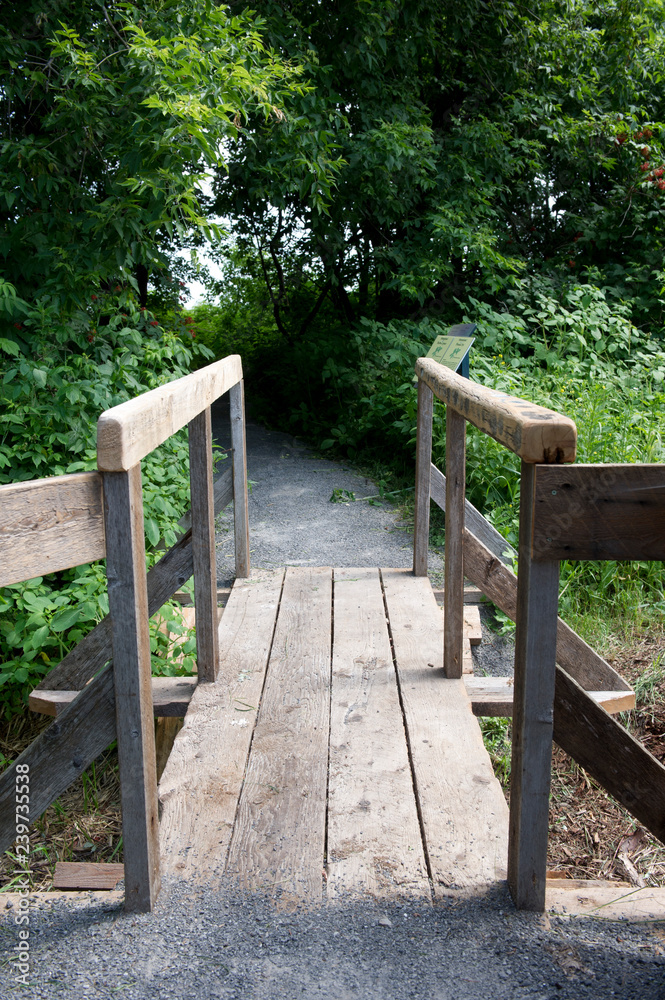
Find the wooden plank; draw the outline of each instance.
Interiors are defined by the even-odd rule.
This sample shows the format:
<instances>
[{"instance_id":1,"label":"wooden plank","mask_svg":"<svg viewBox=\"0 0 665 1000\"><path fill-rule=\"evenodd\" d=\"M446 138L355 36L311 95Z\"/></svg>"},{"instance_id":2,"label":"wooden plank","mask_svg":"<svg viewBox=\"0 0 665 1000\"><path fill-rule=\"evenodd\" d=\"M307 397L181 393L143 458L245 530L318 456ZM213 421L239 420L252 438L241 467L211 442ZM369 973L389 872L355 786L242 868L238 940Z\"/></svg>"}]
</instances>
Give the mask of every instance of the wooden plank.
<instances>
[{"instance_id":1,"label":"wooden plank","mask_svg":"<svg viewBox=\"0 0 665 1000\"><path fill-rule=\"evenodd\" d=\"M517 555L517 551L513 547L487 520L469 501L465 498L465 526L503 563L510 566ZM431 497L445 513L446 507L446 478L436 466L431 465Z\"/></svg>"},{"instance_id":2,"label":"wooden plank","mask_svg":"<svg viewBox=\"0 0 665 1000\"><path fill-rule=\"evenodd\" d=\"M255 887L282 898L287 903L298 900L316 901L321 898L324 855L330 687L332 570L327 568L287 567L278 621L265 686L229 854L228 870L245 887Z\"/></svg>"},{"instance_id":3,"label":"wooden plank","mask_svg":"<svg viewBox=\"0 0 665 1000\"><path fill-rule=\"evenodd\" d=\"M334 569L334 629L332 675L327 854L328 873L327 888L328 897L358 891L384 897L404 892L430 899L430 891L387 625L378 569Z\"/></svg>"},{"instance_id":4,"label":"wooden plank","mask_svg":"<svg viewBox=\"0 0 665 1000\"><path fill-rule=\"evenodd\" d=\"M167 763L178 733L182 727L182 718L168 717L158 716L155 721L156 777L158 784L160 780Z\"/></svg>"},{"instance_id":5,"label":"wooden plank","mask_svg":"<svg viewBox=\"0 0 665 1000\"><path fill-rule=\"evenodd\" d=\"M107 572L115 689L116 726L121 792L125 874L125 910L143 912L152 910L160 889L157 787L155 765L155 745L151 685L151 658L149 633L141 473L140 464L125 472L104 474L105 523L107 544Z\"/></svg>"},{"instance_id":6,"label":"wooden plank","mask_svg":"<svg viewBox=\"0 0 665 1000\"><path fill-rule=\"evenodd\" d=\"M243 780L254 724L261 695L279 605L284 569L254 571L250 578L236 581L219 628L220 669L216 683L199 686L194 693L183 728L178 735L159 784L161 815L160 835L163 870L181 878L209 882L216 877L221 878Z\"/></svg>"},{"instance_id":7,"label":"wooden plank","mask_svg":"<svg viewBox=\"0 0 665 1000\"><path fill-rule=\"evenodd\" d=\"M405 717L427 854L435 895L444 896L446 887L480 886L505 878L508 837L508 808L488 755L462 679L447 679L442 676L442 621L428 579L414 577L406 570L383 569L381 573L389 616L403 709Z\"/></svg>"},{"instance_id":8,"label":"wooden plank","mask_svg":"<svg viewBox=\"0 0 665 1000\"><path fill-rule=\"evenodd\" d=\"M82 688L111 658L110 620L107 616L42 679L36 690L76 690ZM149 570L147 579L148 595L148 612L150 616L156 613L175 591L191 578L193 571L191 540L191 529ZM232 486L230 470L223 476L224 490L218 493L219 511L232 500Z\"/></svg>"},{"instance_id":9,"label":"wooden plank","mask_svg":"<svg viewBox=\"0 0 665 1000\"><path fill-rule=\"evenodd\" d=\"M415 497L413 556L413 571L416 576L426 576L428 564L430 508L430 480L429 471L431 464L432 441L433 395L431 389L419 379L418 384L418 406L416 452Z\"/></svg>"},{"instance_id":10,"label":"wooden plank","mask_svg":"<svg viewBox=\"0 0 665 1000\"><path fill-rule=\"evenodd\" d=\"M187 424L242 378L241 359L239 355L231 355L199 370L142 394L102 413L97 423L97 463L99 471L128 471L169 437Z\"/></svg>"},{"instance_id":11,"label":"wooden plank","mask_svg":"<svg viewBox=\"0 0 665 1000\"><path fill-rule=\"evenodd\" d=\"M241 379L230 391L230 423L233 454L234 527L236 574L237 578L247 578L250 573L249 529L248 510L246 441L244 397L244 384Z\"/></svg>"},{"instance_id":12,"label":"wooden plank","mask_svg":"<svg viewBox=\"0 0 665 1000\"><path fill-rule=\"evenodd\" d=\"M516 908L540 912L544 910L549 812L559 570L559 562L535 562L531 559L529 543L533 531L535 475L534 466L522 461L520 504L520 534L515 652L510 800L510 820L508 866L508 882Z\"/></svg>"},{"instance_id":13,"label":"wooden plank","mask_svg":"<svg viewBox=\"0 0 665 1000\"><path fill-rule=\"evenodd\" d=\"M217 676L218 664L217 574L215 535L215 516L213 498L213 468L211 412L208 406L189 423L190 487L192 519L192 551L196 620L197 671L200 682L213 682Z\"/></svg>"},{"instance_id":14,"label":"wooden plank","mask_svg":"<svg viewBox=\"0 0 665 1000\"><path fill-rule=\"evenodd\" d=\"M477 604L467 604L465 600L463 616L464 632L471 646L478 645L482 643L482 631L479 608Z\"/></svg>"},{"instance_id":15,"label":"wooden plank","mask_svg":"<svg viewBox=\"0 0 665 1000\"><path fill-rule=\"evenodd\" d=\"M665 560L665 465L642 464L590 465L581 464L565 470L556 470L548 466L538 466L536 473L536 515L533 538L533 555L534 559L647 560Z\"/></svg>"},{"instance_id":16,"label":"wooden plank","mask_svg":"<svg viewBox=\"0 0 665 1000\"><path fill-rule=\"evenodd\" d=\"M0 587L9 585L104 558L105 552L101 477L96 471L9 484L0 486Z\"/></svg>"},{"instance_id":17,"label":"wooden plank","mask_svg":"<svg viewBox=\"0 0 665 1000\"><path fill-rule=\"evenodd\" d=\"M466 449L466 420L451 407L446 406L446 524L445 547L444 612L444 672L447 678L460 678L463 672L463 601L464 579L463 550Z\"/></svg>"},{"instance_id":18,"label":"wooden plank","mask_svg":"<svg viewBox=\"0 0 665 1000\"><path fill-rule=\"evenodd\" d=\"M233 499L232 463L229 463L229 467L224 470L213 482L213 497L215 514L217 515ZM189 508L177 523L182 534L185 534L191 527L191 508ZM155 548L165 548L165 545L161 539Z\"/></svg>"},{"instance_id":19,"label":"wooden plank","mask_svg":"<svg viewBox=\"0 0 665 1000\"><path fill-rule=\"evenodd\" d=\"M18 766L27 766L30 779L30 823L34 822L116 737L113 673L108 667L94 679L48 728L43 731L30 745L0 776L0 852L5 850L14 842L17 832L15 809L15 800Z\"/></svg>"},{"instance_id":20,"label":"wooden plank","mask_svg":"<svg viewBox=\"0 0 665 1000\"><path fill-rule=\"evenodd\" d=\"M464 591L464 605L470 605L479 604L486 601L485 596L480 589L474 585L465 582ZM433 593L438 604L442 606L444 599L444 589L433 588Z\"/></svg>"},{"instance_id":21,"label":"wooden plank","mask_svg":"<svg viewBox=\"0 0 665 1000\"><path fill-rule=\"evenodd\" d=\"M631 691L630 686L620 675L564 622L559 618L557 622L556 653L557 662L587 690ZM465 529L464 546L465 572L468 577L473 579L494 604L514 621L516 613L517 593L517 577L506 567L470 532Z\"/></svg>"},{"instance_id":22,"label":"wooden plank","mask_svg":"<svg viewBox=\"0 0 665 1000\"><path fill-rule=\"evenodd\" d=\"M184 718L194 690L197 684L197 676L191 677L151 677L153 712L156 717L167 717ZM34 690L29 697L29 707L32 711L58 718L67 706L81 693L76 690Z\"/></svg>"},{"instance_id":23,"label":"wooden plank","mask_svg":"<svg viewBox=\"0 0 665 1000\"><path fill-rule=\"evenodd\" d=\"M106 906L123 901L124 894L123 890L81 891L58 891L33 891L26 897L19 892L2 892L2 901L4 905L0 905L0 923L4 919L13 923L22 899L28 898L31 908L36 907L42 910L46 905L66 900L68 912L75 908L79 911L83 908L89 909L90 915L101 905Z\"/></svg>"},{"instance_id":24,"label":"wooden plank","mask_svg":"<svg viewBox=\"0 0 665 1000\"><path fill-rule=\"evenodd\" d=\"M567 879L547 879L546 906L548 911L561 915L575 917L591 917L599 919L638 922L665 921L665 887L648 886L644 888L637 888L627 883L603 881Z\"/></svg>"},{"instance_id":25,"label":"wooden plank","mask_svg":"<svg viewBox=\"0 0 665 1000\"><path fill-rule=\"evenodd\" d=\"M477 427L521 457L523 461L531 463L552 463L575 462L577 430L574 422L568 417L528 401L514 397L471 381L430 359L420 358L415 365L416 374L433 390L435 396L454 409Z\"/></svg>"},{"instance_id":26,"label":"wooden plank","mask_svg":"<svg viewBox=\"0 0 665 1000\"><path fill-rule=\"evenodd\" d=\"M124 879L124 865L115 863L77 862L56 862L53 883L53 889L88 890L114 890L119 882Z\"/></svg>"},{"instance_id":27,"label":"wooden plank","mask_svg":"<svg viewBox=\"0 0 665 1000\"><path fill-rule=\"evenodd\" d=\"M466 691L470 695L474 716L512 717L513 707L513 693L514 685L512 677L464 676ZM630 691L588 691L587 695L611 714L628 711L635 707L635 694Z\"/></svg>"},{"instance_id":28,"label":"wooden plank","mask_svg":"<svg viewBox=\"0 0 665 1000\"><path fill-rule=\"evenodd\" d=\"M556 673L556 696L554 716L554 740L586 770L637 819L659 839L665 843L665 767L629 733L584 691L576 681L558 667Z\"/></svg>"}]
</instances>

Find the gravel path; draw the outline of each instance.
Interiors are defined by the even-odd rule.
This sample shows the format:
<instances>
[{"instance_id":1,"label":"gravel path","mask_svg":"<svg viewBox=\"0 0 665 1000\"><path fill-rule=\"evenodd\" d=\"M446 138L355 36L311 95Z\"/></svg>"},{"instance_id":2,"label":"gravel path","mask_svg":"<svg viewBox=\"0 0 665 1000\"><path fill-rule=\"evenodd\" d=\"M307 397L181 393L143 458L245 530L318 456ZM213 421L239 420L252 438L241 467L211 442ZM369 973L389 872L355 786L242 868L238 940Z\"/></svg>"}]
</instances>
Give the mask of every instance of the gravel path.
<instances>
[{"instance_id":1,"label":"gravel path","mask_svg":"<svg viewBox=\"0 0 665 1000\"><path fill-rule=\"evenodd\" d=\"M377 1000L463 1000L623 998L665 1000L665 925L607 921L599 918L550 918L515 912L504 885L471 899L450 898L433 906L395 900L389 904L352 900L286 913L261 897L244 895L230 886L219 892L166 880L153 915L125 915L120 903L103 901L81 905L67 899L30 910L28 986L18 982L12 960L18 939L13 910L0 903L0 997L164 999L311 1000L318 998ZM255 565L411 565L410 536L400 527L395 509L363 503L331 504L328 499L336 487L365 497L377 492L371 483L344 466L314 458L290 437L249 427L249 477L255 482L251 499L252 557ZM233 573L227 532L222 529L219 567L220 581ZM511 669L504 645L496 643L488 666L504 671ZM440 573L439 556L432 566Z\"/></svg>"}]
</instances>

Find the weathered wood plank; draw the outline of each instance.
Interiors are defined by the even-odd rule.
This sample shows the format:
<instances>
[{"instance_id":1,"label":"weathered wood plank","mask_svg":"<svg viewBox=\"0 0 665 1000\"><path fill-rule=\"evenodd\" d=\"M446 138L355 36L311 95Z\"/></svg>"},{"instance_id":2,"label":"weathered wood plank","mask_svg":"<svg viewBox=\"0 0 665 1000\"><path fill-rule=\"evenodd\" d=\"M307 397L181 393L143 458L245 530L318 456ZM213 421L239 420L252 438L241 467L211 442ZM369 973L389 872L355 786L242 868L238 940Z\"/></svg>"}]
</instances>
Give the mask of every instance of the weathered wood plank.
<instances>
[{"instance_id":1,"label":"weathered wood plank","mask_svg":"<svg viewBox=\"0 0 665 1000\"><path fill-rule=\"evenodd\" d=\"M501 717L510 718L513 713L513 697L514 683L512 677L501 677L471 676L465 675L464 680L466 689L471 699L474 715L479 716ZM635 707L635 694L631 691L587 691L588 696L605 709L610 714L628 711Z\"/></svg>"},{"instance_id":2,"label":"weathered wood plank","mask_svg":"<svg viewBox=\"0 0 665 1000\"><path fill-rule=\"evenodd\" d=\"M482 644L482 631L479 608L477 604L468 604L465 598L463 619L464 623L464 632L471 646Z\"/></svg>"},{"instance_id":3,"label":"weathered wood plank","mask_svg":"<svg viewBox=\"0 0 665 1000\"><path fill-rule=\"evenodd\" d=\"M378 569L335 569L334 574L334 629L332 674L327 853L328 865L327 893L329 897L354 891L368 892L379 897L404 892L431 898L389 637Z\"/></svg>"},{"instance_id":4,"label":"weathered wood plank","mask_svg":"<svg viewBox=\"0 0 665 1000\"><path fill-rule=\"evenodd\" d=\"M463 601L464 581L463 548L466 453L466 420L451 407L446 406L446 509L444 603L444 673L447 678L460 678L463 672Z\"/></svg>"},{"instance_id":5,"label":"weathered wood plank","mask_svg":"<svg viewBox=\"0 0 665 1000\"><path fill-rule=\"evenodd\" d=\"M124 879L124 865L115 863L79 862L56 862L53 883L53 888L57 890L114 890L118 883Z\"/></svg>"},{"instance_id":6,"label":"weathered wood plank","mask_svg":"<svg viewBox=\"0 0 665 1000\"><path fill-rule=\"evenodd\" d=\"M587 690L631 691L629 684L600 656L565 623L559 618L557 622L556 655L557 662ZM465 529L464 548L465 574L480 587L490 600L514 621L517 603L517 577L506 567L470 532Z\"/></svg>"},{"instance_id":7,"label":"weathered wood plank","mask_svg":"<svg viewBox=\"0 0 665 1000\"><path fill-rule=\"evenodd\" d=\"M190 677L152 677L151 681L153 710L155 717L184 718L194 690L197 684L197 676ZM80 692L76 690L34 690L29 697L29 707L32 711L57 718Z\"/></svg>"},{"instance_id":8,"label":"weathered wood plank","mask_svg":"<svg viewBox=\"0 0 665 1000\"><path fill-rule=\"evenodd\" d=\"M243 377L240 355L231 355L204 368L138 396L106 411L99 418L97 428L97 464L100 471L128 471L164 441L184 426Z\"/></svg>"},{"instance_id":9,"label":"weathered wood plank","mask_svg":"<svg viewBox=\"0 0 665 1000\"><path fill-rule=\"evenodd\" d=\"M182 718L170 716L157 716L155 720L156 778L159 783L171 752L178 733L182 727Z\"/></svg>"},{"instance_id":10,"label":"weathered wood plank","mask_svg":"<svg viewBox=\"0 0 665 1000\"><path fill-rule=\"evenodd\" d=\"M570 418L526 400L520 399L470 381L430 359L420 358L415 365L416 374L433 390L435 396L452 407L469 421L529 463L552 463L575 462L577 428Z\"/></svg>"},{"instance_id":11,"label":"weathered wood plank","mask_svg":"<svg viewBox=\"0 0 665 1000\"><path fill-rule=\"evenodd\" d=\"M178 735L159 785L159 795L162 809L160 835L163 870L182 878L209 882L221 874L225 863L273 636L284 573L281 569L254 571L250 578L236 580L219 627L220 670L215 684L200 685L194 694L183 728Z\"/></svg>"},{"instance_id":12,"label":"weathered wood plank","mask_svg":"<svg viewBox=\"0 0 665 1000\"><path fill-rule=\"evenodd\" d=\"M567 879L547 879L546 904L547 910L561 915L579 917L599 917L605 920L638 921L665 921L665 888L649 886L639 890L627 883L603 881Z\"/></svg>"},{"instance_id":13,"label":"weathered wood plank","mask_svg":"<svg viewBox=\"0 0 665 1000\"><path fill-rule=\"evenodd\" d=\"M487 520L469 501L465 498L465 527L470 531L505 565L512 565L513 558L517 556L517 552L513 547ZM445 513L446 507L446 478L436 466L431 465L431 497Z\"/></svg>"},{"instance_id":14,"label":"weathered wood plank","mask_svg":"<svg viewBox=\"0 0 665 1000\"><path fill-rule=\"evenodd\" d=\"M113 472L104 474L105 521L107 545L107 572L115 689L116 726L121 792L125 877L125 910L143 912L152 910L160 889L157 786L155 764L155 745L151 687L151 662L140 463L127 472Z\"/></svg>"},{"instance_id":15,"label":"weathered wood plank","mask_svg":"<svg viewBox=\"0 0 665 1000\"><path fill-rule=\"evenodd\" d=\"M209 406L189 423L190 487L192 519L192 552L196 622L197 671L200 682L211 682L216 679L218 666L217 569L216 565L215 518L212 474L213 470L211 412Z\"/></svg>"},{"instance_id":16,"label":"weathered wood plank","mask_svg":"<svg viewBox=\"0 0 665 1000\"><path fill-rule=\"evenodd\" d=\"M556 676L556 696L554 714L554 738L558 745L586 770L637 819L659 839L665 843L665 768L659 761L584 691L577 682L564 671L557 667Z\"/></svg>"},{"instance_id":17,"label":"weathered wood plank","mask_svg":"<svg viewBox=\"0 0 665 1000\"><path fill-rule=\"evenodd\" d=\"M30 745L0 776L0 852L6 850L16 838L15 791L18 765L28 765L30 778L30 822L34 822L116 737L113 673L107 668L95 678L46 730L41 733Z\"/></svg>"},{"instance_id":18,"label":"weathered wood plank","mask_svg":"<svg viewBox=\"0 0 665 1000\"><path fill-rule=\"evenodd\" d=\"M258 887L281 897L286 902L305 899L313 902L321 898L324 855L330 683L332 569L291 567L287 568L279 615L265 686L229 853L228 870L246 887Z\"/></svg>"},{"instance_id":19,"label":"weathered wood plank","mask_svg":"<svg viewBox=\"0 0 665 1000\"><path fill-rule=\"evenodd\" d=\"M529 542L532 536L534 515L535 466L522 461L521 477L518 578L513 709L508 870L508 883L517 909L543 911L545 905L554 694L559 568L559 561L535 563L531 558Z\"/></svg>"},{"instance_id":20,"label":"weathered wood plank","mask_svg":"<svg viewBox=\"0 0 665 1000\"><path fill-rule=\"evenodd\" d=\"M539 560L565 559L582 560L665 560L665 465L633 464L609 465L582 465L563 470L539 465L536 472L536 513L533 538L533 558Z\"/></svg>"},{"instance_id":21,"label":"weathered wood plank","mask_svg":"<svg viewBox=\"0 0 665 1000\"><path fill-rule=\"evenodd\" d=\"M426 576L428 564L430 509L430 478L429 471L431 464L433 405L433 395L431 389L419 379L418 384L418 403L416 457L414 528L413 555L413 571L416 576Z\"/></svg>"},{"instance_id":22,"label":"weathered wood plank","mask_svg":"<svg viewBox=\"0 0 665 1000\"><path fill-rule=\"evenodd\" d=\"M234 532L236 577L243 578L250 576L249 524L247 482L246 433L245 421L244 383L241 379L230 391L230 424L233 453Z\"/></svg>"},{"instance_id":23,"label":"weathered wood plank","mask_svg":"<svg viewBox=\"0 0 665 1000\"><path fill-rule=\"evenodd\" d=\"M77 690L84 686L111 658L110 620L107 616L42 679L36 690ZM190 528L178 541L150 570L147 577L148 597L148 612L151 617L193 574L193 565ZM232 500L232 485L230 469L222 476L223 490L218 490L217 497L219 507L215 507L216 514Z\"/></svg>"},{"instance_id":24,"label":"weathered wood plank","mask_svg":"<svg viewBox=\"0 0 665 1000\"><path fill-rule=\"evenodd\" d=\"M448 886L477 886L505 878L508 837L508 809L503 793L494 773L462 679L447 679L442 676L442 621L428 579L413 577L409 571L383 569L381 573L390 622L402 701L406 723L426 848L435 894L441 895Z\"/></svg>"},{"instance_id":25,"label":"weathered wood plank","mask_svg":"<svg viewBox=\"0 0 665 1000\"><path fill-rule=\"evenodd\" d=\"M0 587L104 558L105 551L101 476L96 471L9 484L0 486Z\"/></svg>"}]
</instances>

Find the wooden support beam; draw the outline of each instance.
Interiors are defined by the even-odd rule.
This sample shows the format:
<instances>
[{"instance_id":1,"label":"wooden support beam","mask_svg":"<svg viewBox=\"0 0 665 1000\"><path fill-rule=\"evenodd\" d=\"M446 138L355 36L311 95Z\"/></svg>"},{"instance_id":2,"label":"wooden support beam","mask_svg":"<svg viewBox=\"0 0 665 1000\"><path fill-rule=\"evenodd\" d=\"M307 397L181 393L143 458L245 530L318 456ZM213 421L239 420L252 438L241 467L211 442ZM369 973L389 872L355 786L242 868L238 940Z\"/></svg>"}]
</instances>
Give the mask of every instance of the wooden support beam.
<instances>
[{"instance_id":1,"label":"wooden support beam","mask_svg":"<svg viewBox=\"0 0 665 1000\"><path fill-rule=\"evenodd\" d=\"M101 476L96 471L9 484L0 486L0 587L22 582L41 575L51 573L104 558L105 552Z\"/></svg>"},{"instance_id":2,"label":"wooden support beam","mask_svg":"<svg viewBox=\"0 0 665 1000\"><path fill-rule=\"evenodd\" d=\"M57 890L114 890L118 883L124 879L124 865L115 863L77 862L56 862L53 883L53 888Z\"/></svg>"},{"instance_id":3,"label":"wooden support beam","mask_svg":"<svg viewBox=\"0 0 665 1000\"><path fill-rule=\"evenodd\" d=\"M104 489L107 550L107 572L115 687L116 727L121 789L125 876L125 910L142 912L152 910L160 887L159 860L159 830L153 713L151 695L151 661L140 463L126 472L112 472L104 474Z\"/></svg>"},{"instance_id":4,"label":"wooden support beam","mask_svg":"<svg viewBox=\"0 0 665 1000\"><path fill-rule=\"evenodd\" d=\"M429 471L431 463L433 406L433 395L431 389L419 379L418 384L418 404L416 458L413 561L413 571L416 576L426 576L428 567L429 531L430 513L430 480Z\"/></svg>"},{"instance_id":5,"label":"wooden support beam","mask_svg":"<svg viewBox=\"0 0 665 1000\"><path fill-rule=\"evenodd\" d=\"M244 397L244 384L242 379L230 390L230 419L233 454L233 476L234 522L236 573L236 578L247 578L250 574L249 530L248 509L246 439Z\"/></svg>"},{"instance_id":6,"label":"wooden support beam","mask_svg":"<svg viewBox=\"0 0 665 1000\"><path fill-rule=\"evenodd\" d=\"M521 457L523 461L531 463L551 463L574 462L575 458L577 433L575 424L570 418L526 400L520 399L470 381L428 358L420 358L415 364L416 373L432 390L437 398L453 408L467 420Z\"/></svg>"},{"instance_id":7,"label":"wooden support beam","mask_svg":"<svg viewBox=\"0 0 665 1000\"><path fill-rule=\"evenodd\" d=\"M153 712L156 718L184 718L194 690L197 684L197 676L190 677L151 677ZM77 690L34 690L29 697L29 707L32 711L57 718L61 716L66 707L81 693Z\"/></svg>"},{"instance_id":8,"label":"wooden support beam","mask_svg":"<svg viewBox=\"0 0 665 1000\"><path fill-rule=\"evenodd\" d=\"M464 683L471 700L474 715L479 716L511 718L513 713L513 702L514 682L513 677L493 677L474 675L464 675ZM610 714L628 711L635 707L635 694L631 691L587 691L586 694L595 702L600 705Z\"/></svg>"},{"instance_id":9,"label":"wooden support beam","mask_svg":"<svg viewBox=\"0 0 665 1000\"><path fill-rule=\"evenodd\" d=\"M216 549L215 540L215 518L212 475L213 469L211 413L209 406L189 423L190 485L192 520L192 553L195 595L197 668L199 680L205 682L213 682L216 678L219 666L218 641Z\"/></svg>"},{"instance_id":10,"label":"wooden support beam","mask_svg":"<svg viewBox=\"0 0 665 1000\"><path fill-rule=\"evenodd\" d=\"M518 552L512 546L466 498L465 500L465 525L490 551L498 559L505 565L511 565ZM446 477L433 463L430 468L431 482L430 488L432 500L445 512L446 508Z\"/></svg>"},{"instance_id":11,"label":"wooden support beam","mask_svg":"<svg viewBox=\"0 0 665 1000\"><path fill-rule=\"evenodd\" d=\"M516 908L543 912L545 904L554 693L559 566L558 561L535 563L531 557L530 544L533 529L535 477L534 465L522 461L521 480L519 565L517 585L517 603L509 839L508 864L508 882Z\"/></svg>"},{"instance_id":12,"label":"wooden support beam","mask_svg":"<svg viewBox=\"0 0 665 1000\"><path fill-rule=\"evenodd\" d=\"M464 581L463 548L465 487L466 419L450 406L446 406L446 517L445 550L444 613L444 673L447 678L460 678L463 671L463 601Z\"/></svg>"},{"instance_id":13,"label":"wooden support beam","mask_svg":"<svg viewBox=\"0 0 665 1000\"><path fill-rule=\"evenodd\" d=\"M562 559L585 560L665 560L665 465L635 464L615 465L577 465L564 470L550 466L536 466L536 515L533 538L534 558L540 560Z\"/></svg>"}]
</instances>

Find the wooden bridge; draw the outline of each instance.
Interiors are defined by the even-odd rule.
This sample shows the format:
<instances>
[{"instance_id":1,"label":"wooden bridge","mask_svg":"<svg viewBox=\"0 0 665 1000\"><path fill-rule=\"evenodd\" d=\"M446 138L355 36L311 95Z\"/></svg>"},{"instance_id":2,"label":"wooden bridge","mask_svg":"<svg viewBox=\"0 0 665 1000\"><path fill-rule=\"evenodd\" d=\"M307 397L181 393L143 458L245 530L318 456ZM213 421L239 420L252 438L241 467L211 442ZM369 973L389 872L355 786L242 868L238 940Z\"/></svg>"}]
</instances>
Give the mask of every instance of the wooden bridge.
<instances>
[{"instance_id":1,"label":"wooden bridge","mask_svg":"<svg viewBox=\"0 0 665 1000\"><path fill-rule=\"evenodd\" d=\"M665 466L563 466L575 459L575 425L559 414L474 384L425 358L418 361L419 398L414 569L294 568L250 572L241 360L235 355L102 414L98 429L98 472L0 487L0 586L106 556L110 614L48 675L30 699L33 707L56 715L55 721L0 778L0 850L27 835L28 825L117 737L120 766L127 909L151 910L164 873L193 882L220 883L223 876L284 899L313 901L352 892L410 893L429 898L507 878L517 906L540 911L545 904L549 777L553 737L661 839L665 838L665 769L607 713L631 706L629 686L556 615L559 558L617 558L616 552L660 559L665 551ZM464 433L467 419L522 457L519 583L506 564L508 545L464 498ZM191 527L145 576L140 459L185 424L190 432ZM464 576L517 621L514 691L488 692L464 677ZM148 618L194 573L199 681L151 682ZM488 714L514 714L510 815L481 738L474 710ZM218 623L214 515L234 498L237 579ZM210 404L225 391L231 392L233 470L212 488ZM443 619L426 574L430 498L446 509L445 613ZM157 789L152 715L186 715ZM447 476L430 464L433 395L447 404ZM30 814L14 815L16 782L30 775Z\"/></svg>"}]
</instances>

